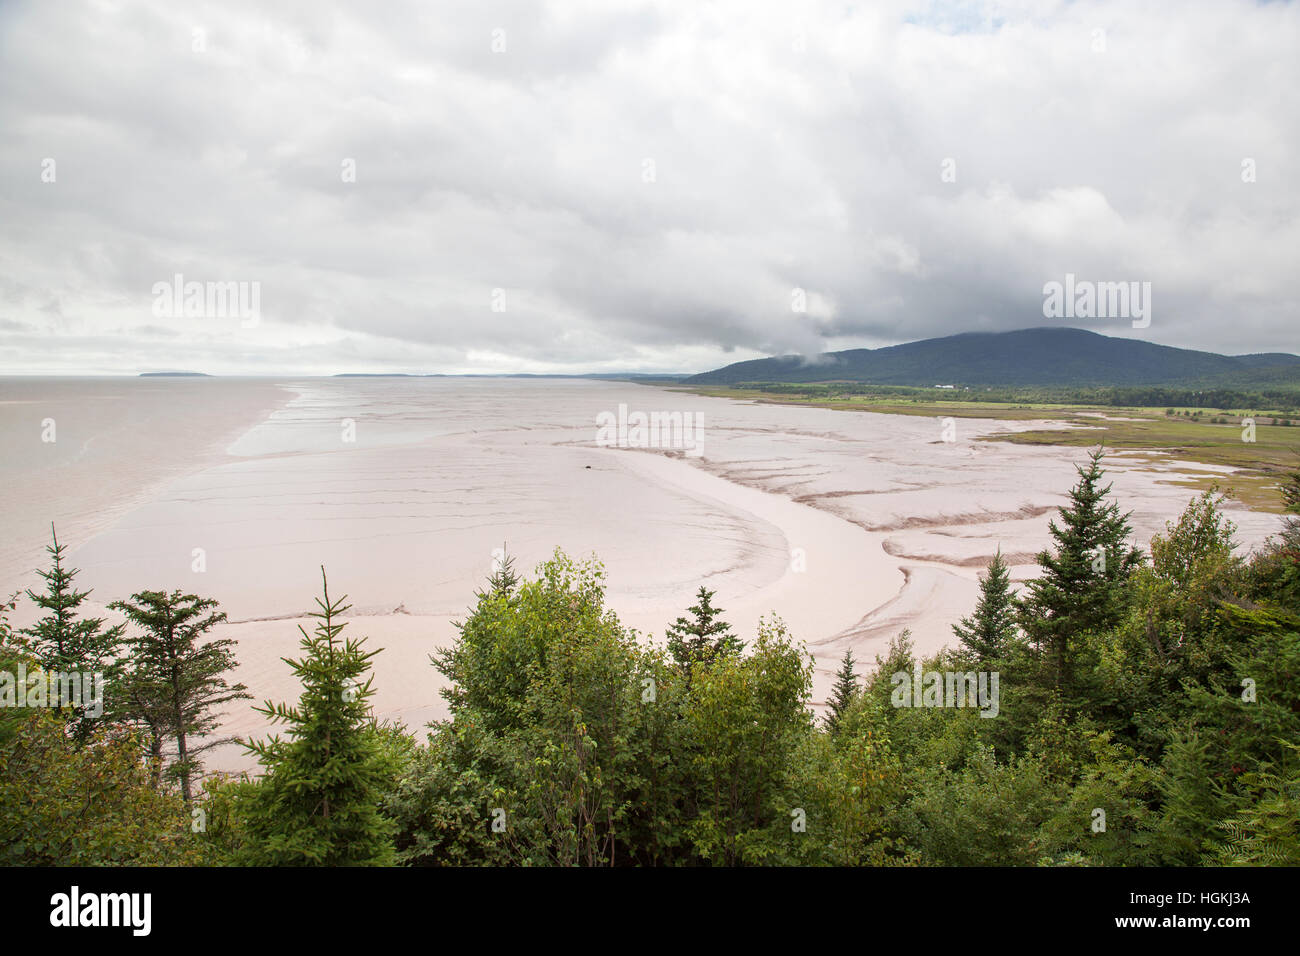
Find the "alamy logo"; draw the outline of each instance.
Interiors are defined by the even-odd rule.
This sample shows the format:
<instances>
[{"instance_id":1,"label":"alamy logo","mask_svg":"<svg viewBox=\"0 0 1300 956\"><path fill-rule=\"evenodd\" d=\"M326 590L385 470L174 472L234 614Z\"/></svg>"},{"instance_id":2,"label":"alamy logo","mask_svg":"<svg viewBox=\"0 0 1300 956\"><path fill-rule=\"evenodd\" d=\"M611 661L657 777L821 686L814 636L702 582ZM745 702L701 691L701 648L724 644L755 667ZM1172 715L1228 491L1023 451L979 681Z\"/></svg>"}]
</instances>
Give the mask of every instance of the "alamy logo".
<instances>
[{"instance_id":1,"label":"alamy logo","mask_svg":"<svg viewBox=\"0 0 1300 956\"><path fill-rule=\"evenodd\" d=\"M51 898L50 925L56 927L131 927L135 936L149 936L151 929L151 893L81 893L78 886L73 885L69 893L54 894Z\"/></svg>"},{"instance_id":2,"label":"alamy logo","mask_svg":"<svg viewBox=\"0 0 1300 956\"><path fill-rule=\"evenodd\" d=\"M1142 329L1150 326L1152 305L1151 281L1096 282L1076 279L1074 273L1067 273L1064 282L1050 281L1043 286L1044 303L1042 312L1046 318L1132 318L1132 327Z\"/></svg>"},{"instance_id":3,"label":"alamy logo","mask_svg":"<svg viewBox=\"0 0 1300 956\"><path fill-rule=\"evenodd\" d=\"M688 412L628 412L628 405L620 403L617 414L606 410L596 416L597 431L596 444L605 447L672 449L680 450L690 457L698 457L702 454L703 428L703 414Z\"/></svg>"},{"instance_id":4,"label":"alamy logo","mask_svg":"<svg viewBox=\"0 0 1300 956\"><path fill-rule=\"evenodd\" d=\"M29 675L24 663L19 662L16 672L0 671L0 707L49 707L53 708L72 707L84 709L87 715L97 718L103 715L104 678L101 672L65 672L36 670Z\"/></svg>"},{"instance_id":5,"label":"alamy logo","mask_svg":"<svg viewBox=\"0 0 1300 956\"><path fill-rule=\"evenodd\" d=\"M894 673L891 678L894 689L890 697L893 707L979 707L981 718L993 718L999 714L999 692L1000 676L998 672L976 672L932 671L922 674L918 663L912 673L901 671Z\"/></svg>"},{"instance_id":6,"label":"alamy logo","mask_svg":"<svg viewBox=\"0 0 1300 956\"><path fill-rule=\"evenodd\" d=\"M159 281L152 286L154 316L161 318L240 318L242 328L253 328L260 322L260 281L185 281L182 274L176 273L171 282Z\"/></svg>"}]
</instances>

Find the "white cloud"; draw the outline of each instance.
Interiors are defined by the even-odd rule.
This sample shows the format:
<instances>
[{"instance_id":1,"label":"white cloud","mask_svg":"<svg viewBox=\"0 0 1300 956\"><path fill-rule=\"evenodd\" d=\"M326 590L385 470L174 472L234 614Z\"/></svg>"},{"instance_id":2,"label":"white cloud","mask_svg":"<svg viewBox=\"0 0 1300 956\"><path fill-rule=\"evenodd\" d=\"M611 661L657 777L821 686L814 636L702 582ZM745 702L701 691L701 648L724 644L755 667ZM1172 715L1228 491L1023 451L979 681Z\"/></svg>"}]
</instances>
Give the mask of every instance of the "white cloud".
<instances>
[{"instance_id":1,"label":"white cloud","mask_svg":"<svg viewBox=\"0 0 1300 956\"><path fill-rule=\"evenodd\" d=\"M1041 285L1070 271L1095 280L1151 280L1156 312L1144 336L1163 343L1236 352L1293 349L1296 297L1292 290L1300 193L1287 165L1299 150L1300 16L1294 5L1214 2L783 4L484 2L364 5L325 3L156 3L6 4L0 20L0 371L122 371L173 366L219 372L462 371L697 370L769 352L887 344L932 335L1043 324ZM179 272L192 279L261 282L261 323L158 319L151 313L151 286ZM791 310L792 289L807 290L808 312ZM44 159L56 160L57 181L41 182ZM1257 182L1242 182L1242 160L1254 161ZM504 289L506 311L493 312L493 289ZM356 182L343 182L344 161L355 161Z\"/></svg>"}]
</instances>

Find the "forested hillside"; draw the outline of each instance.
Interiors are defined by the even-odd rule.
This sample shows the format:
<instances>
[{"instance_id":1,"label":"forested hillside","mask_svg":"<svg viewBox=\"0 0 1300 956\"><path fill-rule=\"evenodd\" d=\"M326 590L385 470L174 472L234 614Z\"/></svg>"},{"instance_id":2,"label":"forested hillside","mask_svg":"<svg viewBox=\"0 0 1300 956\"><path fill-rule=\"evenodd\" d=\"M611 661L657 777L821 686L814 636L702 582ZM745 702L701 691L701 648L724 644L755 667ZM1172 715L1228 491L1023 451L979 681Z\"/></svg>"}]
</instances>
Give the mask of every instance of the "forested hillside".
<instances>
[{"instance_id":1,"label":"forested hillside","mask_svg":"<svg viewBox=\"0 0 1300 956\"><path fill-rule=\"evenodd\" d=\"M740 362L683 379L686 385L733 385L743 383L819 382L838 381L891 385L927 386L942 385L989 386L1051 385L1059 388L1087 386L1176 386L1181 388L1249 390L1300 385L1300 356L1284 353L1231 356L1159 345L1141 339L1106 336L1080 329L1049 327L998 333L973 332L876 349L858 349L827 353L815 357L785 356Z\"/></svg>"}]
</instances>

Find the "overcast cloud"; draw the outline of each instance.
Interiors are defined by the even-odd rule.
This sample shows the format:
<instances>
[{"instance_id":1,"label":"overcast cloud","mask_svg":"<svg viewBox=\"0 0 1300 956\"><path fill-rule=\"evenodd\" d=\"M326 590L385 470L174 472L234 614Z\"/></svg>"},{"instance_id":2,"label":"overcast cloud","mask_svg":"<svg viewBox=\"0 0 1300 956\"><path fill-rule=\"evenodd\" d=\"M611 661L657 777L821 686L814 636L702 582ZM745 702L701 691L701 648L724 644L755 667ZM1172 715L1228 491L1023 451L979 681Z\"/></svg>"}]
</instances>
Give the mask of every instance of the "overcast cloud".
<instances>
[{"instance_id":1,"label":"overcast cloud","mask_svg":"<svg viewBox=\"0 0 1300 956\"><path fill-rule=\"evenodd\" d=\"M1098 331L1223 352L1296 351L1300 229L1300 15L1294 3L1185 2L868 3L662 2L265 3L157 1L0 4L0 372L132 372L164 368L255 374L382 370L461 372L697 371L758 355L884 345L944 334L1043 326L1043 283L1064 278L1152 282L1151 327L1116 320L1060 321ZM180 272L186 280L260 283L259 320L157 316L153 287Z\"/></svg>"}]
</instances>

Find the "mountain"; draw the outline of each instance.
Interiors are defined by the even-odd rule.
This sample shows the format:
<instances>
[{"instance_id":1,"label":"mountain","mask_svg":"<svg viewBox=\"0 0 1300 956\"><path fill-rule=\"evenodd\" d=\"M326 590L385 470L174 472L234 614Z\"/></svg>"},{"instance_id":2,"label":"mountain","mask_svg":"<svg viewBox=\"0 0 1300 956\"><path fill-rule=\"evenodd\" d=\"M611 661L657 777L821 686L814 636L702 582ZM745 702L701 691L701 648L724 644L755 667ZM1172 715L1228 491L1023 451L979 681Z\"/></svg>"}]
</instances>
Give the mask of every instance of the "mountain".
<instances>
[{"instance_id":1,"label":"mountain","mask_svg":"<svg viewBox=\"0 0 1300 956\"><path fill-rule=\"evenodd\" d=\"M1134 339L1112 337L1074 328L1036 328L1002 333L971 332L877 349L857 349L826 353L815 357L785 356L741 362L683 379L682 385L729 385L747 382L808 382L845 381L890 385L1000 385L1115 386L1166 385L1231 387L1259 383L1300 383L1300 357L1286 352L1232 356L1159 345Z\"/></svg>"}]
</instances>

